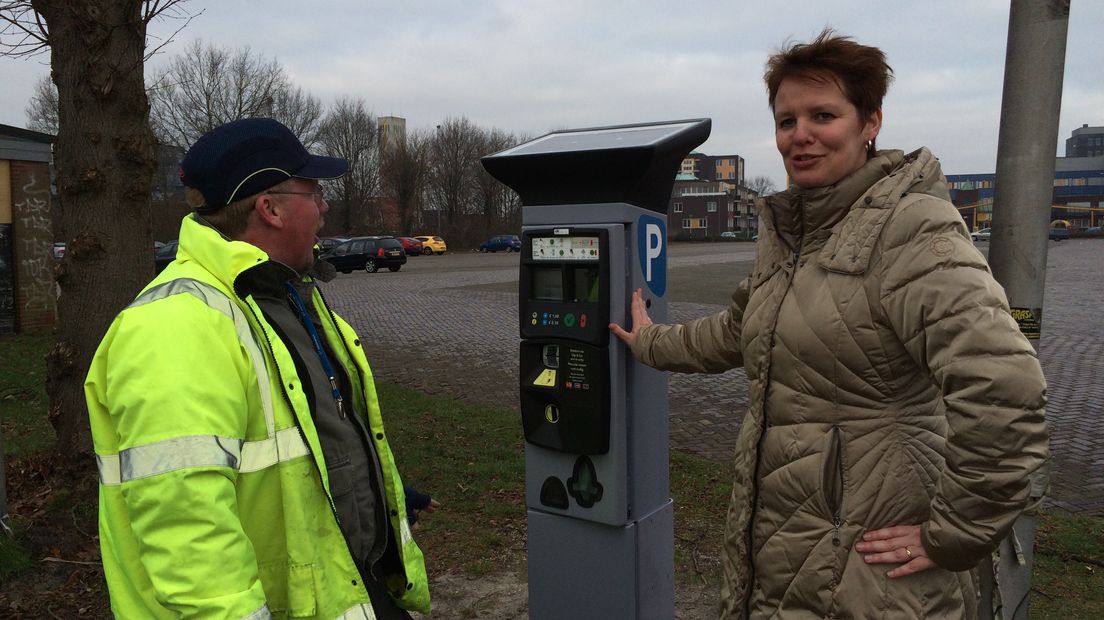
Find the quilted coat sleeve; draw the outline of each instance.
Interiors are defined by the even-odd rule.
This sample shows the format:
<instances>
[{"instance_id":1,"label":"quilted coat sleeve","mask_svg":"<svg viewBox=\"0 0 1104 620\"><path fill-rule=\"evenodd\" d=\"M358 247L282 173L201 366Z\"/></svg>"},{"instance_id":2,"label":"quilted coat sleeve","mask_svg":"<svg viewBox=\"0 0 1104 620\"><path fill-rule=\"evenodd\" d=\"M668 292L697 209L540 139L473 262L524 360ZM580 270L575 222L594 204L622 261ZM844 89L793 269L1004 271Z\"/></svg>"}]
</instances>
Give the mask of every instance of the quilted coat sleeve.
<instances>
[{"instance_id":1,"label":"quilted coat sleeve","mask_svg":"<svg viewBox=\"0 0 1104 620\"><path fill-rule=\"evenodd\" d=\"M932 197L906 198L888 222L882 236L881 303L890 323L910 354L941 391L948 424L944 469L931 505L929 521L922 525L922 545L936 564L949 570L966 570L976 565L1008 532L1027 502L1031 475L1048 457L1048 438L1044 415L1046 383L1034 350L1011 316L1003 289L993 278L983 257L970 240L962 219L950 203Z\"/></svg>"},{"instance_id":2,"label":"quilted coat sleeve","mask_svg":"<svg viewBox=\"0 0 1104 620\"><path fill-rule=\"evenodd\" d=\"M661 370L691 373L720 373L739 366L743 363L740 345L741 326L749 295L750 280L744 279L733 294L730 306L724 311L683 324L669 325L654 324L638 328L632 350L634 355L640 362Z\"/></svg>"}]
</instances>

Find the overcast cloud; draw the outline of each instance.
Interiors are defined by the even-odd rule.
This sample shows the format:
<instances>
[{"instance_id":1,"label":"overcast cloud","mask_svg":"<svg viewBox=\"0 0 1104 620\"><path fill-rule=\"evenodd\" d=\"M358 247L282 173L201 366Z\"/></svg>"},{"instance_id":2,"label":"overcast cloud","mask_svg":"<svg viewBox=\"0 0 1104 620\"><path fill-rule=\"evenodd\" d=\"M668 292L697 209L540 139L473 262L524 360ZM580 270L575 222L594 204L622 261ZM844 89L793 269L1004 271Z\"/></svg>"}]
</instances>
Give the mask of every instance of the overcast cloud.
<instances>
[{"instance_id":1,"label":"overcast cloud","mask_svg":"<svg viewBox=\"0 0 1104 620\"><path fill-rule=\"evenodd\" d=\"M192 2L183 6L197 17L149 66L157 67L198 38L222 47L246 47L281 62L295 83L328 104L340 96L361 97L376 114L406 117L409 128L431 128L447 117L465 116L476 123L534 137L555 129L703 117L713 118L712 137L698 150L715 155L735 153L746 158L748 176L767 175L780 185L785 176L773 142L772 124L761 79L765 58L787 40L809 40L826 25L886 51L897 78L886 101L880 147L910 150L927 145L942 161L946 174L994 171L1009 9L1007 0L884 1L777 0L768 3L732 0L693 2L545 0L437 0L403 3L356 0ZM1104 1L1072 0L1058 154L1064 154L1064 139L1081 124L1104 125ZM29 60L0 59L0 123L23 126L33 81L48 73L47 54ZM165 38L181 24L172 21L156 23L150 33Z\"/></svg>"}]
</instances>

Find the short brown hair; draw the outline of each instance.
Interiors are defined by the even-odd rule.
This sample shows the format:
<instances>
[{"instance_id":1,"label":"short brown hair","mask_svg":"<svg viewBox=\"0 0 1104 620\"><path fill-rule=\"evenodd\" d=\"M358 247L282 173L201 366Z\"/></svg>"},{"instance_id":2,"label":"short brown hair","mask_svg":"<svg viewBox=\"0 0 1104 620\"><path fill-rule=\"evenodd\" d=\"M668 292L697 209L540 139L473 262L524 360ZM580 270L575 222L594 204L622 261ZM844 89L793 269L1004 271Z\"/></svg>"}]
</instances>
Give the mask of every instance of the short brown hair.
<instances>
[{"instance_id":1,"label":"short brown hair","mask_svg":"<svg viewBox=\"0 0 1104 620\"><path fill-rule=\"evenodd\" d=\"M286 191L292 189L293 177L289 179L263 191L232 202L218 211L200 216L208 223L227 237L235 240L244 233L248 225L249 216L253 209L257 198L261 195L276 191ZM195 188L185 187L185 199L191 209L196 210L205 206L205 200L201 192Z\"/></svg>"},{"instance_id":2,"label":"short brown hair","mask_svg":"<svg viewBox=\"0 0 1104 620\"><path fill-rule=\"evenodd\" d=\"M881 108L884 97L893 78L893 71L886 61L885 54L878 48L859 44L850 37L837 34L832 28L825 28L812 43L792 43L782 48L768 59L764 76L768 91L770 109L774 109L775 99L781 83L785 78L799 78L816 81L828 79L835 81L849 102L855 106L864 120Z\"/></svg>"}]
</instances>

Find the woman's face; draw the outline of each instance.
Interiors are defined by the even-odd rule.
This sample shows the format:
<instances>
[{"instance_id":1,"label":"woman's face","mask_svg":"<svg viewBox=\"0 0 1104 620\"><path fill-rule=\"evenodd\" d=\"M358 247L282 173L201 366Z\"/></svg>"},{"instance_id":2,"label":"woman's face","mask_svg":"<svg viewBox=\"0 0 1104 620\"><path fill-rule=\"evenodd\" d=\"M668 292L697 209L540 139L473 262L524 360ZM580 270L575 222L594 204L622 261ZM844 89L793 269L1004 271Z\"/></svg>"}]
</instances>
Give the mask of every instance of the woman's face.
<instances>
[{"instance_id":1,"label":"woman's face","mask_svg":"<svg viewBox=\"0 0 1104 620\"><path fill-rule=\"evenodd\" d=\"M791 182L802 188L816 188L835 184L864 165L867 160L866 143L877 137L881 124L881 110L877 111L868 118L862 120L856 107L850 103L834 80L818 79L786 78L781 82L775 97L774 108L776 144Z\"/></svg>"}]
</instances>

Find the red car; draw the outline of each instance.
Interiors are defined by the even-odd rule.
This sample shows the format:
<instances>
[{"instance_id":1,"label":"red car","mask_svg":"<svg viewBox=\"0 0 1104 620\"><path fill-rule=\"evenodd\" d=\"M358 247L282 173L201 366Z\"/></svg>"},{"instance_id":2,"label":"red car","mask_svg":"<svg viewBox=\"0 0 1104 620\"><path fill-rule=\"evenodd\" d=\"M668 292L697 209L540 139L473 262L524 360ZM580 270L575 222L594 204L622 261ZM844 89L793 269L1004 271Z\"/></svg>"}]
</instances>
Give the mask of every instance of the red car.
<instances>
[{"instance_id":1,"label":"red car","mask_svg":"<svg viewBox=\"0 0 1104 620\"><path fill-rule=\"evenodd\" d=\"M423 244L420 240L410 237L398 237L406 254L409 256L419 255L423 253Z\"/></svg>"}]
</instances>

